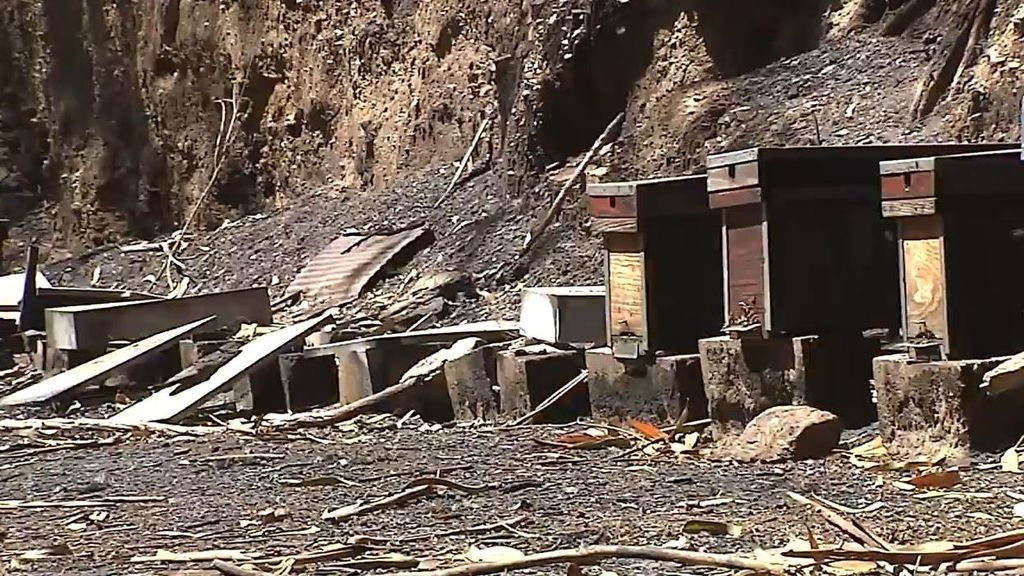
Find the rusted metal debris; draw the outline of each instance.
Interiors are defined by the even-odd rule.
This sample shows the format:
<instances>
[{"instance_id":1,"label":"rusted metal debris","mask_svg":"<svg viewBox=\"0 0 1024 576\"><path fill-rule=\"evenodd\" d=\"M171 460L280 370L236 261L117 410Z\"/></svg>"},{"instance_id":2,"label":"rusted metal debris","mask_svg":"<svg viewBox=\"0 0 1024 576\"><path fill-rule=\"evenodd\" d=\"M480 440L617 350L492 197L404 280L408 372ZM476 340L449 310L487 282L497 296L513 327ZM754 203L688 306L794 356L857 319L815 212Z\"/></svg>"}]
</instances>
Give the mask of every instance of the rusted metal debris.
<instances>
[{"instance_id":1,"label":"rusted metal debris","mask_svg":"<svg viewBox=\"0 0 1024 576\"><path fill-rule=\"evenodd\" d=\"M341 305L355 300L375 274L404 249L429 233L427 228L419 227L387 235L342 235L308 263L286 290L286 294L302 293L305 297L324 301L328 305Z\"/></svg>"}]
</instances>

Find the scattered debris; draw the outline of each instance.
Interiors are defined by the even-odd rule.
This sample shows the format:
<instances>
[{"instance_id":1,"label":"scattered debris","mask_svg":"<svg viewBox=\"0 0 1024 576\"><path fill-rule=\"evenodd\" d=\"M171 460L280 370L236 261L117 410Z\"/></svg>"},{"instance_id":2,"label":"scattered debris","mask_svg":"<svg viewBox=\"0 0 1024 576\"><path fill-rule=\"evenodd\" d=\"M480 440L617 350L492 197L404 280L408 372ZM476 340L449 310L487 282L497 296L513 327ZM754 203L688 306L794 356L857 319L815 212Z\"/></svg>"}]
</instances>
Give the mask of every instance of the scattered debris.
<instances>
[{"instance_id":1,"label":"scattered debris","mask_svg":"<svg viewBox=\"0 0 1024 576\"><path fill-rule=\"evenodd\" d=\"M132 423L162 421L181 418L210 398L259 365L269 357L277 354L291 343L302 340L310 333L330 320L335 312L329 311L316 317L259 337L242 347L238 354L212 375L209 380L186 389L180 389L180 385L165 389L113 416L110 420L115 423Z\"/></svg>"},{"instance_id":2,"label":"scattered debris","mask_svg":"<svg viewBox=\"0 0 1024 576\"><path fill-rule=\"evenodd\" d=\"M212 316L149 337L68 370L29 387L0 398L0 405L8 406L45 401L78 387L86 385L147 356L159 352L168 346L175 344L186 335L212 322L216 317Z\"/></svg>"},{"instance_id":3,"label":"scattered debris","mask_svg":"<svg viewBox=\"0 0 1024 576\"><path fill-rule=\"evenodd\" d=\"M556 564L591 564L602 560L627 558L657 561L689 566L709 566L752 571L760 573L781 575L785 573L787 566L783 564L773 564L736 555L715 554L685 551L667 548L636 546L588 546L573 550L558 550L499 561L474 563L448 569L417 573L402 573L395 576L409 576L416 574L423 576L481 576Z\"/></svg>"}]
</instances>

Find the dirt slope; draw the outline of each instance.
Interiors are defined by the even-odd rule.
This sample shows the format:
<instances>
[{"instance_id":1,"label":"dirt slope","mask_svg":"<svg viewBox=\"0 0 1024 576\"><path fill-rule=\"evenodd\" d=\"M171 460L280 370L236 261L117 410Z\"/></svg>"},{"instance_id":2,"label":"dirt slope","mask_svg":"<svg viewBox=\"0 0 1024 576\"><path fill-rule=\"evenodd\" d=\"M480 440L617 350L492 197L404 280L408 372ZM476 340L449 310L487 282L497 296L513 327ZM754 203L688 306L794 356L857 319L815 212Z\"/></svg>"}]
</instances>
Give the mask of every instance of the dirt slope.
<instances>
[{"instance_id":1,"label":"dirt slope","mask_svg":"<svg viewBox=\"0 0 1024 576\"><path fill-rule=\"evenodd\" d=\"M700 167L706 152L759 144L855 143L955 139L1015 139L1023 9L1020 0L793 0L783 12L759 1L594 0L465 2L438 0L325 3L269 0L120 2L109 0L13 0L0 20L0 170L0 215L16 219L15 237L22 243L38 235L51 262L137 236L149 237L176 229L207 188L210 193L200 212L200 228L213 229L244 214L295 214L270 218L261 230L300 229L258 247L246 245L257 237L200 238L260 254L269 263L226 275L218 264L196 266L197 288L289 278L303 258L347 226L375 228L421 220L441 232L474 221L443 241L431 264L482 272L507 258L508 246L519 242L558 184L545 171L583 152L618 112L628 112L622 138L597 161L594 179L677 174ZM576 202L541 251L538 277L565 275L577 281L600 278L583 216ZM438 211L429 208L483 120L493 118L471 163L474 180ZM70 280L88 278L109 253L61 265ZM123 277L101 275L101 284L131 283L153 265L144 262ZM470 232L483 240L466 245Z\"/></svg>"}]
</instances>

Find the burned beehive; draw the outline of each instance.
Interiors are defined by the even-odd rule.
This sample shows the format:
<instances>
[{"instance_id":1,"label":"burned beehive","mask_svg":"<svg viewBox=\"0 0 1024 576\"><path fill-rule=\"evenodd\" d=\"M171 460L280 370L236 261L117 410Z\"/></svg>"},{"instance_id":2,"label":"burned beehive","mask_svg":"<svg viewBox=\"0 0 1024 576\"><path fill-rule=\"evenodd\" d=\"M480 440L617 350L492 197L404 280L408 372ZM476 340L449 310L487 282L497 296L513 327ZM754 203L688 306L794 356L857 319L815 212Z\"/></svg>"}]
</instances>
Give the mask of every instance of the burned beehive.
<instances>
[{"instance_id":1,"label":"burned beehive","mask_svg":"<svg viewBox=\"0 0 1024 576\"><path fill-rule=\"evenodd\" d=\"M719 332L722 318L721 239L718 217L707 207L705 175L656 180L590 185L588 191L592 230L602 234L605 242L607 302L606 308L609 343L616 358L635 359L655 352L696 353L699 339Z\"/></svg>"},{"instance_id":2,"label":"burned beehive","mask_svg":"<svg viewBox=\"0 0 1024 576\"><path fill-rule=\"evenodd\" d=\"M878 207L882 196L877 163L898 158L989 150L1007 145L981 144L973 145L884 145L825 147L757 148L709 156L708 165L709 206L721 212L727 320L730 324L759 328L762 334L795 336L836 333L854 333L877 328L896 330L900 324L899 276L895 221L882 218Z\"/></svg>"},{"instance_id":3,"label":"burned beehive","mask_svg":"<svg viewBox=\"0 0 1024 576\"><path fill-rule=\"evenodd\" d=\"M1024 165L1019 150L940 156L885 162L880 165L883 201L881 213L898 226L903 330L908 341L921 344L938 343L948 359L979 359L1018 352L1024 348L1024 300L1020 292L1024 274L1019 263L1024 262Z\"/></svg>"}]
</instances>

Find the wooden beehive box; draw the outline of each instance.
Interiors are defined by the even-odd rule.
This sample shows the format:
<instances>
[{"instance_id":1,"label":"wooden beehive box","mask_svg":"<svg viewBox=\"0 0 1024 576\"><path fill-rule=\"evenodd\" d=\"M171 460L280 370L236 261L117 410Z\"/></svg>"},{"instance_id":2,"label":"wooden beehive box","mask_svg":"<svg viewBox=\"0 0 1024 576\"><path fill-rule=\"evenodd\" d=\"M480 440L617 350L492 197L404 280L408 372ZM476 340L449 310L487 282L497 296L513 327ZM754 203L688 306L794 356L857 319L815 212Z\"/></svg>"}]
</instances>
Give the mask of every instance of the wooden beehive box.
<instances>
[{"instance_id":1,"label":"wooden beehive box","mask_svg":"<svg viewBox=\"0 0 1024 576\"><path fill-rule=\"evenodd\" d=\"M905 338L913 343L939 342L947 359L979 359L1020 352L1024 347L1024 167L1019 149L1010 151L928 157L880 163L883 215L898 224L900 244L899 254L902 302L902 327Z\"/></svg>"},{"instance_id":2,"label":"wooden beehive box","mask_svg":"<svg viewBox=\"0 0 1024 576\"><path fill-rule=\"evenodd\" d=\"M882 218L878 207L882 196L877 175L879 162L909 156L989 150L1007 145L982 144L974 145L891 145L773 148L755 148L709 156L708 165L709 206L722 212L727 319L731 324L760 325L762 334L797 336L836 333L850 333L879 328L897 330L900 324L899 278L895 223Z\"/></svg>"},{"instance_id":3,"label":"wooden beehive box","mask_svg":"<svg viewBox=\"0 0 1024 576\"><path fill-rule=\"evenodd\" d=\"M721 241L718 217L707 207L705 175L587 186L593 231L602 234L605 243L608 342L617 358L633 359L659 352L678 354L697 352L697 339L719 333L722 318Z\"/></svg>"}]
</instances>

